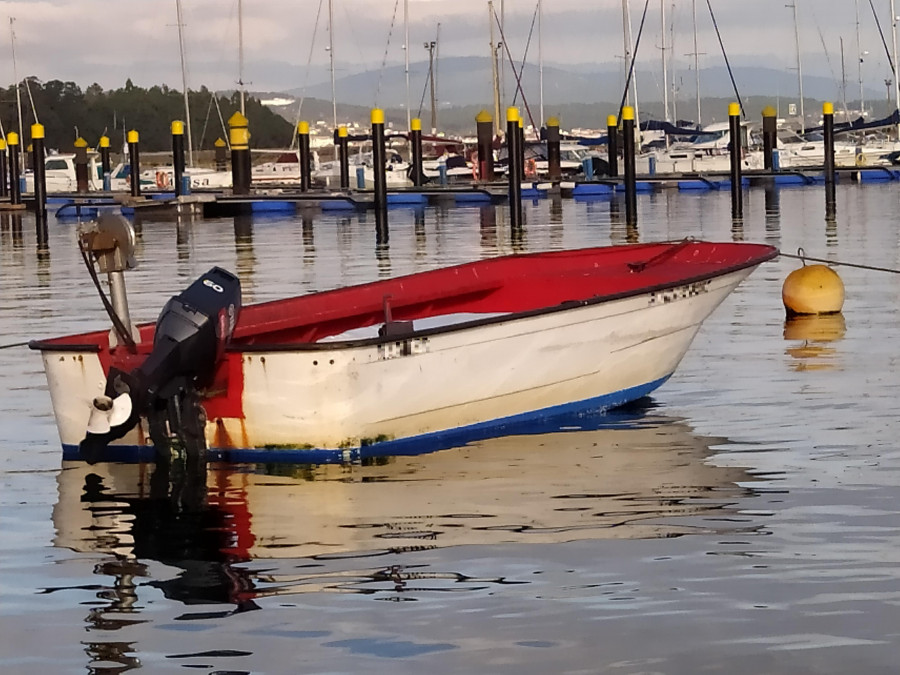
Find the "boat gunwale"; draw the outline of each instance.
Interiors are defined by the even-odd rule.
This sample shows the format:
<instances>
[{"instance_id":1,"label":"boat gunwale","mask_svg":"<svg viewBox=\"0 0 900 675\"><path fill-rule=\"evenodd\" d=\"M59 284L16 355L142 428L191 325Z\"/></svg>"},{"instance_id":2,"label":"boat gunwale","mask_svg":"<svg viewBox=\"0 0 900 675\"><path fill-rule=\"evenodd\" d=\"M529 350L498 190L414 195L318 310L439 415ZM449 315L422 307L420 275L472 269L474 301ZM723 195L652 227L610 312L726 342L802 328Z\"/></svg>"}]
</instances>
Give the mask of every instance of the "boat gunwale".
<instances>
[{"instance_id":1,"label":"boat gunwale","mask_svg":"<svg viewBox=\"0 0 900 675\"><path fill-rule=\"evenodd\" d=\"M347 340L333 340L326 342L293 342L241 345L232 343L227 346L225 351L231 353L256 353L298 351L307 352L330 351L382 345L465 330L517 320L552 314L628 298L713 279L744 269L755 267L778 256L778 248L771 247L766 253L736 264L719 268L715 272L701 274L672 281L610 294L599 295L580 300L568 300L555 305L455 323L411 331L402 335L384 336ZM65 352L100 353L106 348L97 343L58 343L51 340L33 340L28 343L30 349L45 352ZM259 304L268 304L282 302L290 299L282 299Z\"/></svg>"}]
</instances>

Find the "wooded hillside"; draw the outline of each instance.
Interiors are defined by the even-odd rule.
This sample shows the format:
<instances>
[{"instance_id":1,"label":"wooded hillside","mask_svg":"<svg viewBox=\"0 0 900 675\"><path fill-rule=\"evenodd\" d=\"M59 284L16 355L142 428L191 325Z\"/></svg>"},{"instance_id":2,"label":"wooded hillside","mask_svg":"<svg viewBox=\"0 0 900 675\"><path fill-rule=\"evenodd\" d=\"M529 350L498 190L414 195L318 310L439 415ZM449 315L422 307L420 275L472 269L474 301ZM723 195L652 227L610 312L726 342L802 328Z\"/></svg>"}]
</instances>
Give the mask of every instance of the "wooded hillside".
<instances>
[{"instance_id":1,"label":"wooded hillside","mask_svg":"<svg viewBox=\"0 0 900 675\"><path fill-rule=\"evenodd\" d=\"M123 88L105 91L96 83L83 90L76 83L56 80L44 82L30 76L20 84L19 95L21 101L23 138L19 141L24 149L31 141L31 126L36 120L45 126L46 147L65 152L72 151L74 141L80 136L92 147L96 146L101 135L107 134L115 151L122 149L126 131L134 129L140 133L140 149L148 151L165 151L171 149L171 121L185 119L183 93L164 86L154 86L148 89L134 86L129 78ZM194 150L212 149L217 138L227 139L227 119L240 108L238 93L228 97L218 96L218 111L213 93L205 87L189 93ZM262 105L257 99L248 97L245 104L246 115L250 122L251 148L287 147L291 143L292 125ZM15 86L0 90L0 118L4 133L19 130L16 90Z\"/></svg>"}]
</instances>

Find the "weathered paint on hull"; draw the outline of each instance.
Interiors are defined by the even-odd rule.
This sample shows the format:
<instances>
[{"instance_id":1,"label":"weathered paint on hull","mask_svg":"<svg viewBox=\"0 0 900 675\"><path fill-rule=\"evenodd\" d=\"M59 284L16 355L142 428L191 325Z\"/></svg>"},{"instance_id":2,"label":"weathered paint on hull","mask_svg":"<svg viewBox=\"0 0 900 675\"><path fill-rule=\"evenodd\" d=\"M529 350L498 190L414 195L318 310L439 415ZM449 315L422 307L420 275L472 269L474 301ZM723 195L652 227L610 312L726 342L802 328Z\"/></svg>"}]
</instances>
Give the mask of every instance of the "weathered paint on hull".
<instances>
[{"instance_id":1,"label":"weathered paint on hull","mask_svg":"<svg viewBox=\"0 0 900 675\"><path fill-rule=\"evenodd\" d=\"M613 407L650 393L673 373L704 319L752 270L748 268L699 283L572 309L378 345L337 346L333 349L251 352L242 354L244 418L213 418L206 424L209 447L224 451L258 448L278 451L324 449L323 458L358 455L361 447L445 434L521 417ZM69 456L84 434L93 397L103 392L106 380L97 355L89 353L45 352L43 357L62 442ZM113 445L143 447L150 442L140 426Z\"/></svg>"}]
</instances>

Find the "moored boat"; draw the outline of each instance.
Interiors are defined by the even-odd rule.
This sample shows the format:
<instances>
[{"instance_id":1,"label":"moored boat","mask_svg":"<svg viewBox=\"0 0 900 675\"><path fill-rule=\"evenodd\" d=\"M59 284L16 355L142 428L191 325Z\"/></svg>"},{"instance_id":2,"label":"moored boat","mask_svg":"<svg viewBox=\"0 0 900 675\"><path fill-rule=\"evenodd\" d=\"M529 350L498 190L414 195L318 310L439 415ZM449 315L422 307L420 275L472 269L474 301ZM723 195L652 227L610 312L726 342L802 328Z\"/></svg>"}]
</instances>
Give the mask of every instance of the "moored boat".
<instances>
[{"instance_id":1,"label":"moored boat","mask_svg":"<svg viewBox=\"0 0 900 675\"><path fill-rule=\"evenodd\" d=\"M118 321L119 328L31 342L42 355L59 432L66 457L87 456L105 448L134 453L192 448L226 458L244 459L265 454L322 461L354 459L363 447L401 453L425 445L469 438L539 418L599 412L650 394L670 377L706 318L756 266L778 254L767 245L686 240L497 257L412 275L243 307L237 278L216 267L167 304L157 323L129 328L129 321Z\"/></svg>"}]
</instances>

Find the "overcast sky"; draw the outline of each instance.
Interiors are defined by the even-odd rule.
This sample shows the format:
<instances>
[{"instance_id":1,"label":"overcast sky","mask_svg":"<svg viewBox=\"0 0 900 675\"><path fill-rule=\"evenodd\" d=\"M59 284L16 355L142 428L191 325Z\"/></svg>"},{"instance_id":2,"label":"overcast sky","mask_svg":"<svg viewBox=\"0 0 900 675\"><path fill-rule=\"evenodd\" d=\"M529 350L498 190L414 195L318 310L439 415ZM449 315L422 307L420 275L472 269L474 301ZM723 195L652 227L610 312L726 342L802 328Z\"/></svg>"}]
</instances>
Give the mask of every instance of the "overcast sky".
<instances>
[{"instance_id":1,"label":"overcast sky","mask_svg":"<svg viewBox=\"0 0 900 675\"><path fill-rule=\"evenodd\" d=\"M32 74L43 80L71 80L84 87L95 81L105 88L121 87L128 77L141 86L163 83L182 89L175 0L0 0L0 17L14 17L16 67L19 77ZM251 90L274 91L299 87L322 80L329 61L328 0L243 0L244 79ZM868 0L858 0L861 49L857 44L856 0L796 0L803 72L841 79L843 66L849 90L859 82L858 55L863 50L862 78L867 87L882 87L891 70ZM543 0L543 59L545 64L621 64L624 50L622 0ZM797 61L791 0L710 0L731 64L753 63L795 70ZM394 65L404 63L404 0L332 0L334 52L339 75L360 63L377 72L383 62ZM182 0L189 88L233 89L238 78L238 0ZM411 63L428 58L423 43L439 36L438 56L489 55L488 0L408 0ZM493 0L498 15L502 5L506 38L515 59L522 59L538 1L534 0ZM667 42L675 41L671 53L688 68L693 50L692 0L666 0ZM641 68L661 67L660 0L651 0L637 58ZM701 68L724 64L705 0L695 0ZM9 34L2 48L2 83L15 81ZM889 0L873 0L890 46ZM646 0L630 0L635 39ZM527 57L535 64L539 57L536 25Z\"/></svg>"}]
</instances>

